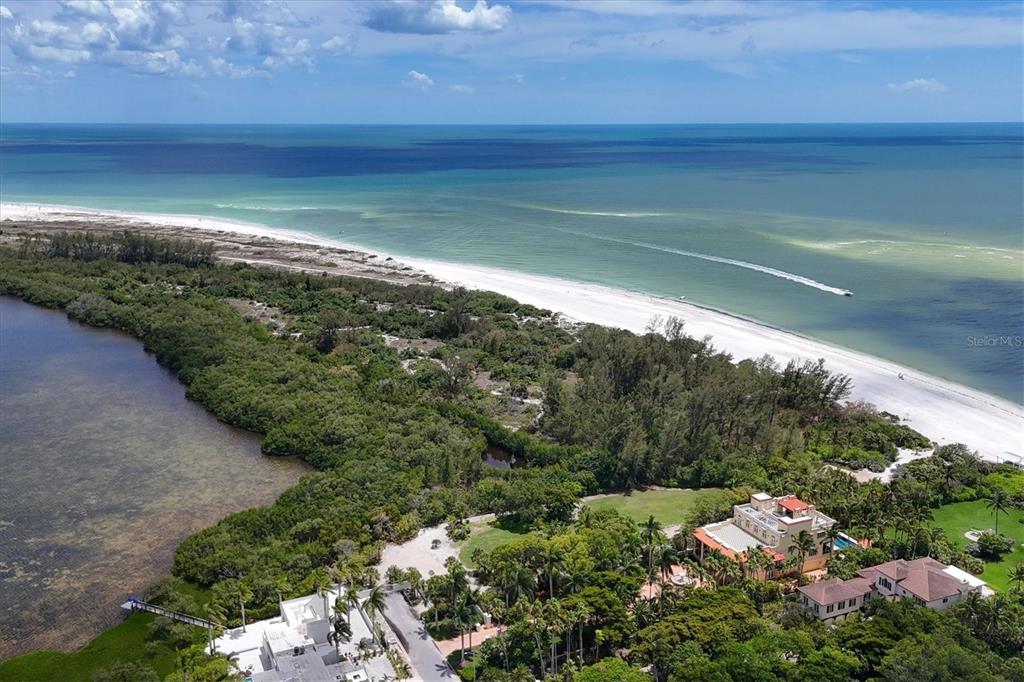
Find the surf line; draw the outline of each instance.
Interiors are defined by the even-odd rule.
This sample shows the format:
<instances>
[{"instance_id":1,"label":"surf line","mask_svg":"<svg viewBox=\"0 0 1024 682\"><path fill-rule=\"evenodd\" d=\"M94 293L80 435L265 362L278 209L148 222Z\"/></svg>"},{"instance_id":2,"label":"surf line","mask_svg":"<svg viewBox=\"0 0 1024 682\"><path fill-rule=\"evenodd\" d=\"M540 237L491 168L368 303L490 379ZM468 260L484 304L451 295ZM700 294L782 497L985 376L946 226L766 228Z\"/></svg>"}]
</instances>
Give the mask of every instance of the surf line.
<instances>
[{"instance_id":1,"label":"surf line","mask_svg":"<svg viewBox=\"0 0 1024 682\"><path fill-rule=\"evenodd\" d=\"M649 243L595 235L588 233L562 228L555 228L561 231L597 240L605 241L665 252L688 257L740 267L783 279L833 294L847 297L852 296L853 292L849 290L831 286L803 276L750 262L706 254L660 246Z\"/></svg>"}]
</instances>

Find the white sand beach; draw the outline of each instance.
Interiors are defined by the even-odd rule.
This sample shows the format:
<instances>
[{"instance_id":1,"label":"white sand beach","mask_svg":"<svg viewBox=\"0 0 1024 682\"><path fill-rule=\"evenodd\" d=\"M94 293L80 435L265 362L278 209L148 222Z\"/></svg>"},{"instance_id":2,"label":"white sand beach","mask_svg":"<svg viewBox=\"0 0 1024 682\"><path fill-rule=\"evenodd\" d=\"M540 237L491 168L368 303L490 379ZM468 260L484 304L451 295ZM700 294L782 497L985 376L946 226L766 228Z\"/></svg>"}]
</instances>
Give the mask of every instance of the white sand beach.
<instances>
[{"instance_id":1,"label":"white sand beach","mask_svg":"<svg viewBox=\"0 0 1024 682\"><path fill-rule=\"evenodd\" d=\"M682 318L687 333L696 337L710 336L716 348L731 354L735 360L771 355L779 362L824 359L828 369L848 375L853 379L852 400L863 401L896 415L940 445L961 442L978 451L979 455L991 461L1012 461L1024 466L1024 409L1015 403L882 359L721 312L681 302L613 288L486 267L397 256L400 261L445 282L494 291L532 305L556 311L578 321L618 327L642 333L656 316ZM200 216L140 214L56 206L0 203L0 220L83 221L116 218L130 225L164 225L268 237L294 243L302 242L350 249L387 257L382 253L299 232Z\"/></svg>"}]
</instances>

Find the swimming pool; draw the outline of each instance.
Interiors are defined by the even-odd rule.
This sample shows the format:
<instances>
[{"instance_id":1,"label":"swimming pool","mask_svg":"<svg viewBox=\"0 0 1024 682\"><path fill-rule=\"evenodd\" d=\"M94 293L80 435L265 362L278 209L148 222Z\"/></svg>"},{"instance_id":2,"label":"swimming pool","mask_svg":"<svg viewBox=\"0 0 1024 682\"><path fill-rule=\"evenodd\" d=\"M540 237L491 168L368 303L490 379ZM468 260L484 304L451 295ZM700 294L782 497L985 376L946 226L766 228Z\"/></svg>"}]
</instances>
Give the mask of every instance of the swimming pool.
<instances>
[{"instance_id":1,"label":"swimming pool","mask_svg":"<svg viewBox=\"0 0 1024 682\"><path fill-rule=\"evenodd\" d=\"M841 535L837 536L834 542L834 550L840 551L857 545L856 541L842 533Z\"/></svg>"}]
</instances>

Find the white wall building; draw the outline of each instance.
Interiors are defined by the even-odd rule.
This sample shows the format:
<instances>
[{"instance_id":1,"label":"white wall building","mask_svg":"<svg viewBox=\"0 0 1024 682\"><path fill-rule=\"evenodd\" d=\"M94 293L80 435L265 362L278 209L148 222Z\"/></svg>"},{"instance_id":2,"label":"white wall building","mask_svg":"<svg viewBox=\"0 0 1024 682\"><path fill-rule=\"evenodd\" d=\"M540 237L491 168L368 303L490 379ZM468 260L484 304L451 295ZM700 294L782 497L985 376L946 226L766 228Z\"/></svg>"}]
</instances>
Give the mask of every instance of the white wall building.
<instances>
[{"instance_id":1,"label":"white wall building","mask_svg":"<svg viewBox=\"0 0 1024 682\"><path fill-rule=\"evenodd\" d=\"M238 668L253 682L363 682L395 678L395 671L374 638L370 622L361 609L357 608L345 613L335 612L334 605L337 594L334 589L321 593L281 602L279 617L247 624L246 628L237 628L227 631L214 642L217 651L233 657ZM328 634L333 631L332 618L348 618L353 635L349 641L338 646L328 641ZM397 642L383 619L378 619L389 641Z\"/></svg>"}]
</instances>

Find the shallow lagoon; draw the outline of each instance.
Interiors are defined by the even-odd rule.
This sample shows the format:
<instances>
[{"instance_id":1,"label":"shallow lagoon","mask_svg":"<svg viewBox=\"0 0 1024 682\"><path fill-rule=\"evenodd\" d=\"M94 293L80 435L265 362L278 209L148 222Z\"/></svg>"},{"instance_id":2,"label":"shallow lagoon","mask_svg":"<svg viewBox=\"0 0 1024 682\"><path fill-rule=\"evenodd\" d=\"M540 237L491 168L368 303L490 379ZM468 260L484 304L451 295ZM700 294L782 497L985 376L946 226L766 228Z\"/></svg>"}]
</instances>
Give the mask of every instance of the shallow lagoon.
<instances>
[{"instance_id":1,"label":"shallow lagoon","mask_svg":"<svg viewBox=\"0 0 1024 682\"><path fill-rule=\"evenodd\" d=\"M0 659L40 648L73 650L119 618L119 603L170 568L174 546L187 535L217 522L229 513L271 502L308 470L300 462L261 455L259 436L223 424L185 397L184 387L143 350L141 342L113 331L94 329L68 320L63 313L35 307L12 298L0 298Z\"/></svg>"}]
</instances>

